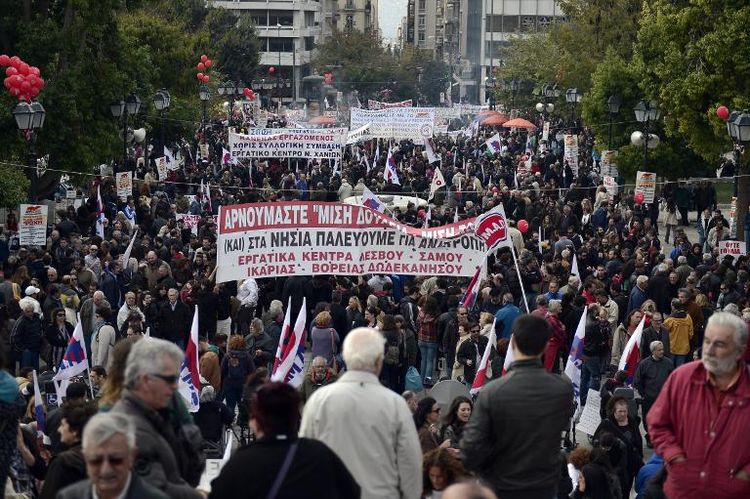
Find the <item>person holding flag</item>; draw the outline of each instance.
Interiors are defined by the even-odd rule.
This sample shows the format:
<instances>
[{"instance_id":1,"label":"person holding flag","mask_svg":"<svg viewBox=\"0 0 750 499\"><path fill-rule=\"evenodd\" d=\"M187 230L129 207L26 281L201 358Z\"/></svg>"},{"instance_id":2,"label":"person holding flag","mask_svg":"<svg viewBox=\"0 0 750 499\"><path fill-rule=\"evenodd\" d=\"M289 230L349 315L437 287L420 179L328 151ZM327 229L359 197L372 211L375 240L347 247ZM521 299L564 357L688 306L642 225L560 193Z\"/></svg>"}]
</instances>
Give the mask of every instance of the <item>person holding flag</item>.
<instances>
[{"instance_id":1,"label":"person holding flag","mask_svg":"<svg viewBox=\"0 0 750 499\"><path fill-rule=\"evenodd\" d=\"M486 379L486 370L489 360L489 355L491 351L491 347L495 344L495 339L494 326L489 339L480 334L481 329L479 325L475 323L467 324L470 334L469 338L462 342L456 354L456 361L463 367L465 380L466 384L472 386L472 393L477 393L482 387ZM477 382L474 387L475 377Z\"/></svg>"},{"instance_id":2,"label":"person holding flag","mask_svg":"<svg viewBox=\"0 0 750 499\"><path fill-rule=\"evenodd\" d=\"M528 497L551 498L556 496L560 472L560 452L561 434L568 427L573 411L573 388L569 379L545 371L541 361L550 333L547 321L540 317L527 314L518 318L513 325L511 346L514 360L510 367L511 375L485 385L479 392L471 418L464 430L461 446L463 464L489 485L498 497Z\"/></svg>"},{"instance_id":3,"label":"person holding flag","mask_svg":"<svg viewBox=\"0 0 750 499\"><path fill-rule=\"evenodd\" d=\"M271 375L271 381L281 381L289 384L298 389L304 381L304 353L306 314L306 299L304 297L293 329L291 329L291 298L290 296L284 321Z\"/></svg>"},{"instance_id":4,"label":"person holding flag","mask_svg":"<svg viewBox=\"0 0 750 499\"><path fill-rule=\"evenodd\" d=\"M56 388L58 403L59 406L62 402L69 380L89 370L89 361L87 355L80 313L79 312L77 323L61 362L53 379Z\"/></svg>"},{"instance_id":5,"label":"person holding flag","mask_svg":"<svg viewBox=\"0 0 750 499\"><path fill-rule=\"evenodd\" d=\"M392 150L389 146L385 167L385 181L397 185L401 185L400 182L397 171L395 158L393 155Z\"/></svg>"}]
</instances>

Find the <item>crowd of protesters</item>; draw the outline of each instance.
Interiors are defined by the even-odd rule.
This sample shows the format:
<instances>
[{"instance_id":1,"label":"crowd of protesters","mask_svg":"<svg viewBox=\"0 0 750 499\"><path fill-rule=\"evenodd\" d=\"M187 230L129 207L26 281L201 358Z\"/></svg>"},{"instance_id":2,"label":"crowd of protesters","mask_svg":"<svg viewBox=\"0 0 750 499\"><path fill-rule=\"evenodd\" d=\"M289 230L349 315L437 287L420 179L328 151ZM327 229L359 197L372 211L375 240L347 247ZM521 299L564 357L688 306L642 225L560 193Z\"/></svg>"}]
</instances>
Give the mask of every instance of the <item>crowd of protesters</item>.
<instances>
[{"instance_id":1,"label":"crowd of protesters","mask_svg":"<svg viewBox=\"0 0 750 499\"><path fill-rule=\"evenodd\" d=\"M64 487L89 477L60 495L67 498L94 487L97 497L195 497L206 453L221 448L224 427L248 427L256 441L235 455L214 485L214 497L234 497L237 481L257 479L261 496L316 490L315 497L449 497L449 486L474 476L501 497L628 497L633 484L657 498L663 485L676 497L690 497L687 484L715 488L719 497L750 495L750 455L731 444L750 417L747 338L737 327L750 319L750 276L745 256L720 258L718 242L731 237L730 225L718 209L713 184L662 184L653 203L637 202L630 188L609 193L603 184L590 133L579 133L580 165L567 164L557 143L539 144L525 133L501 131L502 153L489 155L483 142L496 130L482 130L478 136L440 136L433 141L441 162L428 163L422 147L411 142L369 141L347 149L341 161L270 160L241 165L225 161L226 130L206 128L173 151L179 163L163 182L143 149L132 150L133 165L119 165L114 172L136 168L133 194L119 199L112 177L98 177L79 205L58 210L45 247L18 247L11 219L0 242L0 339L5 377L0 381L0 409L3 415L0 484L8 477L6 497L52 497ZM392 216L413 227L444 225L476 216L502 203L518 261L506 247L489 256L487 277L474 307L462 303L468 279L404 275L299 276L215 283L218 206L249 202L342 201L368 188L376 193L426 197L438 165L446 181L428 211L411 203ZM591 449L580 447L566 457L553 434L574 412L552 400L574 399L572 389L561 376L583 309L587 309L580 392L583 406L589 389L602 390L602 421ZM89 378L71 384L60 410L48 403L45 434L55 445L34 440L32 369L48 382L79 322L91 367ZM295 313L306 299L310 358L300 390L267 383L279 343L287 302ZM192 416L175 390L196 304L199 310L201 410ZM478 402L462 396L443 407L424 392L442 379L472 385L494 324L496 337L487 374L494 388L481 391ZM621 355L643 318L641 358L634 381L617 371ZM679 396L691 389L702 426L689 424L677 434L669 404L690 405ZM648 468L655 478L639 480L644 457L642 437L664 462ZM613 392L623 385L635 386L643 400L640 414ZM385 181L383 163L391 146L401 185ZM105 218L103 236L96 233L98 185ZM542 441L535 453L513 461L515 450ZM688 236L688 210L696 211L697 241ZM726 454L713 460L706 430ZM517 414L500 416L494 406L513 402ZM510 348L516 359L506 379L502 374ZM200 215L197 225L188 227L178 214ZM558 422L541 431L547 417L552 409ZM690 385L691 378L708 387L709 396ZM477 488L479 497L493 497L488 489ZM129 260L120 258L134 239Z\"/></svg>"}]
</instances>

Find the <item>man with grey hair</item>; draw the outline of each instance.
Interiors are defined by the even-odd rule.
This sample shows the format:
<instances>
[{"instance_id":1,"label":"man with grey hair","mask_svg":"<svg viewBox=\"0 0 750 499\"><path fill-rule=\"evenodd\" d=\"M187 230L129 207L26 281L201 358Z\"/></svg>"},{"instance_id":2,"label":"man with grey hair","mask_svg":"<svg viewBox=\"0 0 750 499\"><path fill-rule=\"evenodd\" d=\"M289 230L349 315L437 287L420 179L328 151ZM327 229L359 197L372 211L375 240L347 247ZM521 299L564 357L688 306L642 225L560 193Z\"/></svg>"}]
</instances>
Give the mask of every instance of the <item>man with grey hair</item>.
<instances>
[{"instance_id":1,"label":"man with grey hair","mask_svg":"<svg viewBox=\"0 0 750 499\"><path fill-rule=\"evenodd\" d=\"M642 414L646 431L646 437L647 445L651 448L651 442L648 433L648 426L646 422L647 415L654 403L667 379L674 369L674 365L671 360L664 355L664 346L661 341L655 340L649 344L651 355L642 359L638 364L635 372L634 381L634 385L643 399L641 404Z\"/></svg>"},{"instance_id":2,"label":"man with grey hair","mask_svg":"<svg viewBox=\"0 0 750 499\"><path fill-rule=\"evenodd\" d=\"M136 446L136 432L132 419L124 415L110 412L97 414L90 419L83 430L82 447L88 478L67 487L58 492L57 499L91 499L95 497L99 499L167 499L168 495L145 482L138 474L131 472L138 454Z\"/></svg>"},{"instance_id":3,"label":"man with grey hair","mask_svg":"<svg viewBox=\"0 0 750 499\"><path fill-rule=\"evenodd\" d=\"M626 313L629 314L633 310L638 310L641 306L648 298L647 292L648 284L648 277L644 275L639 275L636 279L636 286L634 286L630 294Z\"/></svg>"},{"instance_id":4,"label":"man with grey hair","mask_svg":"<svg viewBox=\"0 0 750 499\"><path fill-rule=\"evenodd\" d=\"M747 429L750 425L750 370L742 360L748 339L747 324L740 318L724 312L716 312L708 320L702 345L702 361L689 363L675 370L664 385L648 416L648 424L656 452L663 457L669 474L663 488L667 497L711 497L716 499L750 497L750 446L743 444L747 439Z\"/></svg>"},{"instance_id":5,"label":"man with grey hair","mask_svg":"<svg viewBox=\"0 0 750 499\"><path fill-rule=\"evenodd\" d=\"M183 442L197 437L200 442L200 432L194 424L178 420L179 414L172 409L179 380L180 368L185 354L179 347L168 341L154 338L144 338L135 343L128 357L124 375L125 389L121 398L114 406L110 412L127 416L134 420L138 450L136 471L146 482L167 493L170 497L189 498L201 496L187 481L196 483L195 470L191 469L192 460ZM177 436L181 432L185 437Z\"/></svg>"},{"instance_id":6,"label":"man with grey hair","mask_svg":"<svg viewBox=\"0 0 750 499\"><path fill-rule=\"evenodd\" d=\"M369 328L356 328L345 337L342 351L344 360L349 370L335 383L321 388L314 392L305 406L300 428L300 437L314 438L324 442L341 458L360 486L362 499L419 498L422 491L422 453L412 415L404 399L398 394L381 385L378 378L383 365L385 339L381 333Z\"/></svg>"}]
</instances>

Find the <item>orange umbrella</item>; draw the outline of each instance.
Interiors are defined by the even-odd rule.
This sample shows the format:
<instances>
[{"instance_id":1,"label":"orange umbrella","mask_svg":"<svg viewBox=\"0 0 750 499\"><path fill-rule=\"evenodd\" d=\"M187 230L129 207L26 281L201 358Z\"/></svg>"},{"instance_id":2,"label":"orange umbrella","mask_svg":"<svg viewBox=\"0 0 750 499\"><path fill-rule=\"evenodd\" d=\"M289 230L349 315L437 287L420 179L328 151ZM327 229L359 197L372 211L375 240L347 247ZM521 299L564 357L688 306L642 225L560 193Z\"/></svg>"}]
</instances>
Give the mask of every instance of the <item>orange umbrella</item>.
<instances>
[{"instance_id":1,"label":"orange umbrella","mask_svg":"<svg viewBox=\"0 0 750 499\"><path fill-rule=\"evenodd\" d=\"M481 125L486 126L493 126L502 125L507 122L509 118L502 114L498 113L498 114L488 116L485 120L480 120Z\"/></svg>"},{"instance_id":2,"label":"orange umbrella","mask_svg":"<svg viewBox=\"0 0 750 499\"><path fill-rule=\"evenodd\" d=\"M307 123L312 124L329 125L337 123L336 122L336 118L329 116L322 115L313 118Z\"/></svg>"},{"instance_id":3,"label":"orange umbrella","mask_svg":"<svg viewBox=\"0 0 750 499\"><path fill-rule=\"evenodd\" d=\"M520 118L516 118L505 122L503 126L507 128L519 128L532 129L536 129L536 126L530 122L524 119Z\"/></svg>"},{"instance_id":4,"label":"orange umbrella","mask_svg":"<svg viewBox=\"0 0 750 499\"><path fill-rule=\"evenodd\" d=\"M486 109L477 114L478 117L484 116L486 115L499 114L498 111L489 109Z\"/></svg>"}]
</instances>

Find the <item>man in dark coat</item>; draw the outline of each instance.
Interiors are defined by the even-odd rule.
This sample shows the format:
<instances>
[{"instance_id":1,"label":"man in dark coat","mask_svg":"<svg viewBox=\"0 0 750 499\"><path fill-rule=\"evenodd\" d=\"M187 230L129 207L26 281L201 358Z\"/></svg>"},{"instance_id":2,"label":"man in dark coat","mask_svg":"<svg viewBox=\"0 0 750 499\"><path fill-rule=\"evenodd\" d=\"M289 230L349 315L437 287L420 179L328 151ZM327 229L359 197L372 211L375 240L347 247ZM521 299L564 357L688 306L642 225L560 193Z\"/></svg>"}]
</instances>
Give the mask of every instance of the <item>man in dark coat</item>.
<instances>
[{"instance_id":1,"label":"man in dark coat","mask_svg":"<svg viewBox=\"0 0 750 499\"><path fill-rule=\"evenodd\" d=\"M470 332L470 337L462 343L456 354L456 361L464 367L465 382L470 385L474 381L478 367L488 342L488 338L480 335L480 328L477 323L468 324Z\"/></svg>"},{"instance_id":2,"label":"man in dark coat","mask_svg":"<svg viewBox=\"0 0 750 499\"><path fill-rule=\"evenodd\" d=\"M192 314L190 308L186 304L179 300L178 291L173 288L168 290L168 300L159 308L157 333L155 336L174 342L184 350L187 344L187 339L189 335L192 321Z\"/></svg>"}]
</instances>

